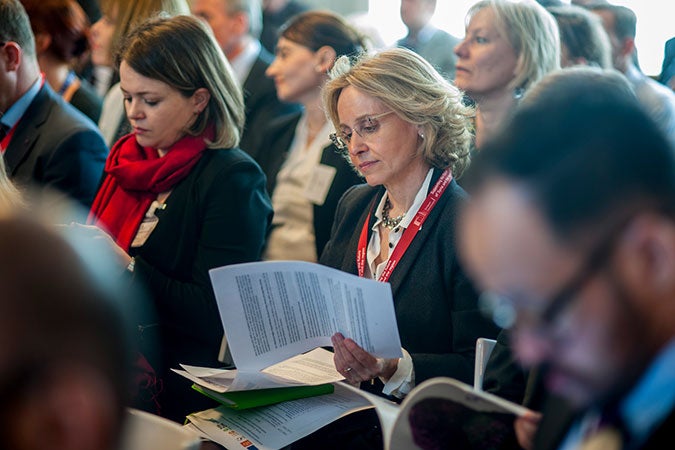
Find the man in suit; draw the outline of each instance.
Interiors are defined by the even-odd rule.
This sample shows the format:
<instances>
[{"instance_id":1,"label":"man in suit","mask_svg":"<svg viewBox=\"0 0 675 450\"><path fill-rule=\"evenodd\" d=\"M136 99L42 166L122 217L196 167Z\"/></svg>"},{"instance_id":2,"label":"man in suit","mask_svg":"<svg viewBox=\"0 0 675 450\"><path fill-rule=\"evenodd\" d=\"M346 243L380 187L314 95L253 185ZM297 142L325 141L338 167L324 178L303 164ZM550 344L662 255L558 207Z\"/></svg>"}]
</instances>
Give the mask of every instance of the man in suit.
<instances>
[{"instance_id":1,"label":"man in suit","mask_svg":"<svg viewBox=\"0 0 675 450\"><path fill-rule=\"evenodd\" d=\"M401 18L408 30L407 36L397 42L397 46L411 49L427 60L448 80L454 80L456 57L453 50L460 40L444 31L434 27L430 22L436 7L436 0L401 0L400 11Z\"/></svg>"},{"instance_id":2,"label":"man in suit","mask_svg":"<svg viewBox=\"0 0 675 450\"><path fill-rule=\"evenodd\" d=\"M642 73L637 66L635 41L637 18L633 11L626 7L609 4L605 2L587 4L586 7L599 16L610 39L614 68L624 74L633 85L638 99L669 136L671 141L675 146L675 93L671 90Z\"/></svg>"},{"instance_id":3,"label":"man in suit","mask_svg":"<svg viewBox=\"0 0 675 450\"><path fill-rule=\"evenodd\" d=\"M263 10L262 17L263 24L260 38L261 44L270 52L274 54L280 28L292 17L298 14L308 11L309 7L298 1L294 0L262 0L262 6Z\"/></svg>"},{"instance_id":4,"label":"man in suit","mask_svg":"<svg viewBox=\"0 0 675 450\"><path fill-rule=\"evenodd\" d=\"M92 201L100 180L108 150L94 123L73 107L61 100L45 82L40 72L36 57L35 44L28 17L22 5L16 0L0 0L0 112L0 145L3 150L8 173L15 182L22 185L31 184L52 188L66 194L88 208Z\"/></svg>"},{"instance_id":5,"label":"man in suit","mask_svg":"<svg viewBox=\"0 0 675 450\"><path fill-rule=\"evenodd\" d=\"M511 327L511 341L519 361L542 370L546 389L566 402L573 414L566 424L559 408L549 415L545 408L533 448L579 448L594 439L598 448L656 448L675 439L675 206L675 155L665 135L644 110L624 78L615 73L584 68L561 71L545 78L525 97L508 128L488 143L474 160L477 176L470 205L464 211L459 226L460 251L471 276L489 293L482 296L504 326Z\"/></svg>"},{"instance_id":6,"label":"man in suit","mask_svg":"<svg viewBox=\"0 0 675 450\"><path fill-rule=\"evenodd\" d=\"M296 105L287 104L278 100L274 82L265 76L265 72L274 57L263 48L258 40L261 27L261 13L259 0L194 0L191 4L192 13L207 22L212 29L216 39L232 67L237 78L243 87L245 100L246 122L240 145L242 149L257 159L260 153L260 139L269 122L278 117L299 110Z\"/></svg>"}]
</instances>

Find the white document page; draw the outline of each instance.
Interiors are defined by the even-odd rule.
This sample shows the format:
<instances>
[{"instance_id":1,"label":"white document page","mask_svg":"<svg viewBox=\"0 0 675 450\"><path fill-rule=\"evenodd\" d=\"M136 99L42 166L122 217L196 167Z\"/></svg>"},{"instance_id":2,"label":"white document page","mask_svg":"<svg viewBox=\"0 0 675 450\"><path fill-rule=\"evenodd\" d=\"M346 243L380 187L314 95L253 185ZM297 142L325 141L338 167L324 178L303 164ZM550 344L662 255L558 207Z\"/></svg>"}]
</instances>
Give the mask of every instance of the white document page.
<instances>
[{"instance_id":1,"label":"white document page","mask_svg":"<svg viewBox=\"0 0 675 450\"><path fill-rule=\"evenodd\" d=\"M402 356L390 284L363 278L317 264L297 261L269 261L234 265L209 270L211 279L231 353L236 366L241 370L260 370L316 347L333 346L329 338L338 331L352 339L373 355L384 358L397 358Z\"/></svg>"},{"instance_id":2,"label":"white document page","mask_svg":"<svg viewBox=\"0 0 675 450\"><path fill-rule=\"evenodd\" d=\"M268 406L239 411L221 407L192 414L187 417L189 422L212 440L228 448L245 448L247 441L261 450L280 449L332 422L348 414L372 407L369 401L360 395L347 389L340 383L336 383L334 393L325 395L290 401Z\"/></svg>"},{"instance_id":3,"label":"white document page","mask_svg":"<svg viewBox=\"0 0 675 450\"><path fill-rule=\"evenodd\" d=\"M297 385L316 385L340 381L345 378L335 369L333 361L333 353L320 347L309 352L294 357L271 366L261 371L253 371L214 369L185 365L180 365L184 370L171 369L176 373L200 385L220 393L247 390L285 387Z\"/></svg>"}]
</instances>

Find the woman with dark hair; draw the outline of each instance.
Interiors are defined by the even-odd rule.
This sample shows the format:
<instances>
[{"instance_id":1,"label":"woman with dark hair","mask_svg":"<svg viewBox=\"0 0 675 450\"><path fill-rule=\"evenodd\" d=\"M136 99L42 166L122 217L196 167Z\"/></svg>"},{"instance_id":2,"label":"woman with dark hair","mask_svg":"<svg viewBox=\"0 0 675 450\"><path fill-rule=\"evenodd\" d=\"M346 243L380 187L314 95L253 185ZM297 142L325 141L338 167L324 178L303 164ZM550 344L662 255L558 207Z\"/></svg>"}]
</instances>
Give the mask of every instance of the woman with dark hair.
<instances>
[{"instance_id":1,"label":"woman with dark hair","mask_svg":"<svg viewBox=\"0 0 675 450\"><path fill-rule=\"evenodd\" d=\"M265 255L265 259L290 259L316 262L328 240L337 202L349 187L362 181L328 138L331 131L321 104L321 89L328 79L328 73L339 55L355 55L365 50L361 36L340 17L332 13L315 11L297 15L285 25L278 41L275 58L266 73L274 79L278 96L282 101L303 104L303 111L281 118L271 124L261 146L264 153L258 158L267 178L275 214Z\"/></svg>"},{"instance_id":2,"label":"woman with dark hair","mask_svg":"<svg viewBox=\"0 0 675 450\"><path fill-rule=\"evenodd\" d=\"M73 68L88 51L89 20L78 3L74 0L21 0L24 7L30 19L32 31L35 36L37 56L41 71L45 74L46 80L53 89L65 100L81 111L96 123L100 117L102 105L102 99L88 82L78 77Z\"/></svg>"},{"instance_id":3,"label":"woman with dark hair","mask_svg":"<svg viewBox=\"0 0 675 450\"><path fill-rule=\"evenodd\" d=\"M272 214L261 170L251 158L238 148L244 119L243 95L222 52L203 23L190 15L145 21L127 36L116 59L127 117L134 131L114 144L106 164L104 180L92 206L88 222L105 230L112 239L121 267L126 267L134 283L141 283L151 296L158 316L157 326L143 329L158 331L161 356L158 361L152 361L164 383L164 390L159 397L160 413L180 422L189 413L205 407L201 397L169 369L183 363L216 367L223 330L208 271L215 267L259 260Z\"/></svg>"}]
</instances>

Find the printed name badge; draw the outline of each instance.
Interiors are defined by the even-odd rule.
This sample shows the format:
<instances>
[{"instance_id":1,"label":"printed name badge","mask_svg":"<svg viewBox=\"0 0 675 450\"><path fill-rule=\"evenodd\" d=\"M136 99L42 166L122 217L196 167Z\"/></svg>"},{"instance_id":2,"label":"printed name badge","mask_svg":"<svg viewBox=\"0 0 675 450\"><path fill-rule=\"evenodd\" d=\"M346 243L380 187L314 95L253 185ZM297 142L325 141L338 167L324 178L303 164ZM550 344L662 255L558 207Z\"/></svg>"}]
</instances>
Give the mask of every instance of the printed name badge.
<instances>
[{"instance_id":1,"label":"printed name badge","mask_svg":"<svg viewBox=\"0 0 675 450\"><path fill-rule=\"evenodd\" d=\"M154 229L157 225L159 221L157 217L153 215L152 217L145 217L143 221L139 227L138 231L131 245L132 248L141 247L146 241Z\"/></svg>"},{"instance_id":2,"label":"printed name badge","mask_svg":"<svg viewBox=\"0 0 675 450\"><path fill-rule=\"evenodd\" d=\"M336 174L337 169L334 167L322 164L315 165L315 167L310 178L305 185L304 195L308 200L317 205L323 205L331 185Z\"/></svg>"}]
</instances>

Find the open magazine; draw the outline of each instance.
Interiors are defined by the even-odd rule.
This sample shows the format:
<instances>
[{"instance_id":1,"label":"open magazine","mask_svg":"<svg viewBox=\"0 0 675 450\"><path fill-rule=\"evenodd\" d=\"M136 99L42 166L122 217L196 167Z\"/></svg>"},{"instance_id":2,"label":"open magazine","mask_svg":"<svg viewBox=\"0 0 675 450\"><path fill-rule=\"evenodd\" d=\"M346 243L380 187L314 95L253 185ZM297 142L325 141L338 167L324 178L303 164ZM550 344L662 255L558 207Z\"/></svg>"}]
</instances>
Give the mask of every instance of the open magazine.
<instances>
[{"instance_id":1,"label":"open magazine","mask_svg":"<svg viewBox=\"0 0 675 450\"><path fill-rule=\"evenodd\" d=\"M189 415L187 426L196 430L209 439L228 448L241 448L267 450L280 449L349 414L370 408L375 408L380 421L385 449L398 450L418 448L490 448L489 441L496 440L510 432L513 418L529 411L522 406L476 389L471 386L450 378L434 378L416 386L400 405L343 383L336 383L334 393L316 397L307 398L241 411L234 411L224 407L207 410Z\"/></svg>"}]
</instances>

